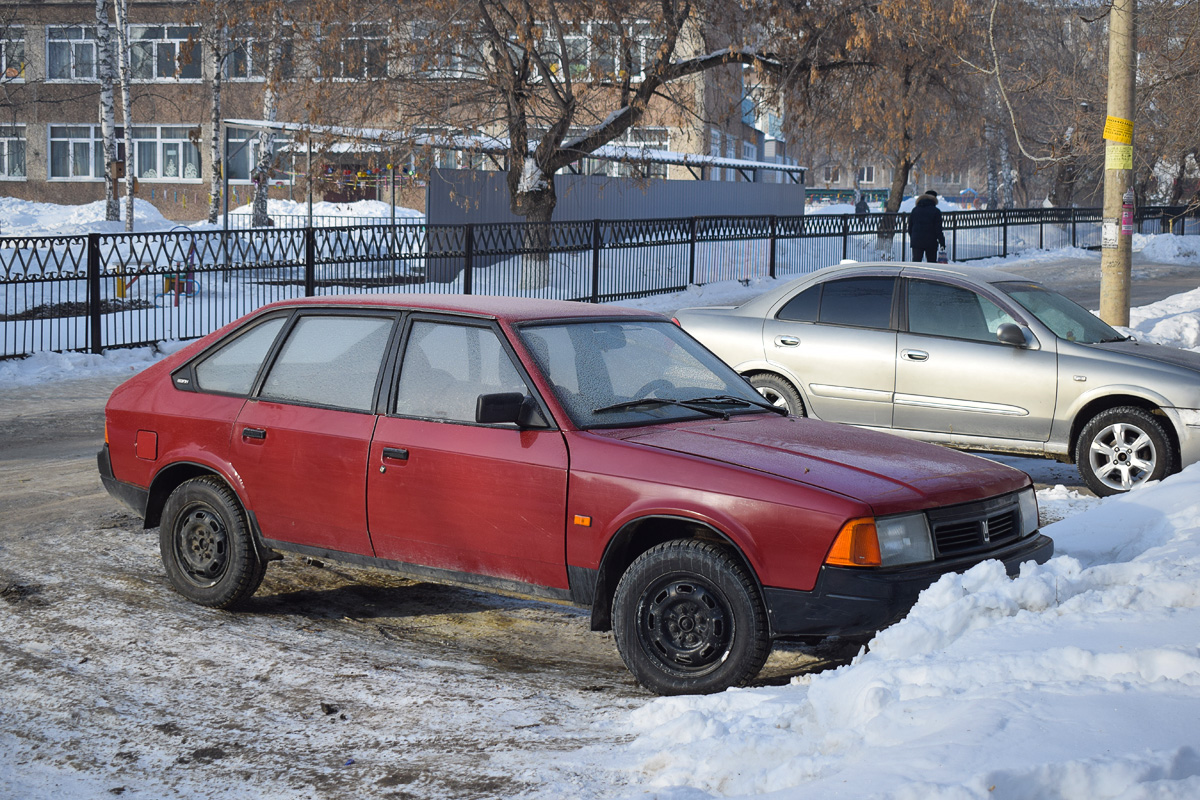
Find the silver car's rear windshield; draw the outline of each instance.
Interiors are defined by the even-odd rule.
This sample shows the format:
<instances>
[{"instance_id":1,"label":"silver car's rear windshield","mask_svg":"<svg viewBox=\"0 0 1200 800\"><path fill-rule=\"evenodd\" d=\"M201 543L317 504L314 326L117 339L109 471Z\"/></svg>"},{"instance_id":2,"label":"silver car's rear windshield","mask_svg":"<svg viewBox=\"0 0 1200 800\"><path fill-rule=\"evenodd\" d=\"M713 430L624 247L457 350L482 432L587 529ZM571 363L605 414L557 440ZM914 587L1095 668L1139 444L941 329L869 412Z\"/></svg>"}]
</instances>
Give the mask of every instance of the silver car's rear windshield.
<instances>
[{"instance_id":1,"label":"silver car's rear windshield","mask_svg":"<svg viewBox=\"0 0 1200 800\"><path fill-rule=\"evenodd\" d=\"M1037 284L1013 281L993 284L1034 316L1060 338L1081 343L1095 343L1120 341L1126 338L1096 316L1066 297Z\"/></svg>"},{"instance_id":2,"label":"silver car's rear windshield","mask_svg":"<svg viewBox=\"0 0 1200 800\"><path fill-rule=\"evenodd\" d=\"M624 320L597 320L523 326L520 334L573 422L580 428L631 426L678 420L751 413L770 413L762 407L763 399L740 376L676 326L668 321Z\"/></svg>"}]
</instances>

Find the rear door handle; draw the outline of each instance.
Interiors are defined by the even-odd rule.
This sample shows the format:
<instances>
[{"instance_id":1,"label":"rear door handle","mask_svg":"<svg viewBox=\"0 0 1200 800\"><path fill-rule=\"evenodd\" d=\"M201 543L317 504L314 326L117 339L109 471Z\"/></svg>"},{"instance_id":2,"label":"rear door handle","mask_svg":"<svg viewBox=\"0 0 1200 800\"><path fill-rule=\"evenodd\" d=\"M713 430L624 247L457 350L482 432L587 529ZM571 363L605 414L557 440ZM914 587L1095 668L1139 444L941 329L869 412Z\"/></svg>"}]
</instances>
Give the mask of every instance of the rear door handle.
<instances>
[{"instance_id":1,"label":"rear door handle","mask_svg":"<svg viewBox=\"0 0 1200 800\"><path fill-rule=\"evenodd\" d=\"M402 448L388 447L384 447L382 451L382 457L386 459L403 461L407 461L409 457L409 450Z\"/></svg>"},{"instance_id":2,"label":"rear door handle","mask_svg":"<svg viewBox=\"0 0 1200 800\"><path fill-rule=\"evenodd\" d=\"M245 427L242 432L242 438L244 439L265 440L268 432L264 429Z\"/></svg>"},{"instance_id":3,"label":"rear door handle","mask_svg":"<svg viewBox=\"0 0 1200 800\"><path fill-rule=\"evenodd\" d=\"M784 335L775 336L774 342L776 346L785 347L795 347L800 344L800 340L796 337Z\"/></svg>"},{"instance_id":4,"label":"rear door handle","mask_svg":"<svg viewBox=\"0 0 1200 800\"><path fill-rule=\"evenodd\" d=\"M901 357L907 360L921 362L928 360L929 356L928 352L919 350L905 349L901 353Z\"/></svg>"}]
</instances>

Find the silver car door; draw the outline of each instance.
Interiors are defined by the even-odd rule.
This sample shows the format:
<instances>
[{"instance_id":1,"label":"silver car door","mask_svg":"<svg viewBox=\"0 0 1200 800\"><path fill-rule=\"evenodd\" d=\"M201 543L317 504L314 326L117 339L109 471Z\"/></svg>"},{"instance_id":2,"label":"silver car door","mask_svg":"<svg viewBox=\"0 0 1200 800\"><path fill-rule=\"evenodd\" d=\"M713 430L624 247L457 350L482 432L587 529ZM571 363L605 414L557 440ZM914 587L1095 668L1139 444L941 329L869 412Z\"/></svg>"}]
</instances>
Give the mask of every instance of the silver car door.
<instances>
[{"instance_id":1,"label":"silver car door","mask_svg":"<svg viewBox=\"0 0 1200 800\"><path fill-rule=\"evenodd\" d=\"M796 296L765 321L763 342L767 360L778 364L800 382L800 389L811 414L823 420L875 427L892 426L892 397L895 379L896 332L892 326L893 293L896 280L893 276L864 276L827 281Z\"/></svg>"},{"instance_id":2,"label":"silver car door","mask_svg":"<svg viewBox=\"0 0 1200 800\"><path fill-rule=\"evenodd\" d=\"M936 281L908 279L906 290L907 330L898 333L898 343L894 427L905 430L949 433L959 436L1042 442L1048 439L1055 409L1057 378L1057 356L1052 344L1044 348L1036 341L1025 347L1003 344L997 340L997 330L1002 323L1020 323L993 301L969 288Z\"/></svg>"}]
</instances>

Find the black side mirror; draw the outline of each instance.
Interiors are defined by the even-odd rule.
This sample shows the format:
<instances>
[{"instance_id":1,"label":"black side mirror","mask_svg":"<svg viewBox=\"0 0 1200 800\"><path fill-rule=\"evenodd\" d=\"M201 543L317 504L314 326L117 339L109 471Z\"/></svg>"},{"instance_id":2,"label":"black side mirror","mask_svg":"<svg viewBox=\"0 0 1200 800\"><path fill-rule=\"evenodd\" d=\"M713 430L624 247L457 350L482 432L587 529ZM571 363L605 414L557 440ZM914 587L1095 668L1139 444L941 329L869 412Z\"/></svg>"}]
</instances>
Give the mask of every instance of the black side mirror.
<instances>
[{"instance_id":1,"label":"black side mirror","mask_svg":"<svg viewBox=\"0 0 1200 800\"><path fill-rule=\"evenodd\" d=\"M485 424L512 423L521 428L545 428L549 426L535 400L530 396L515 392L485 394L478 396L475 418L477 423Z\"/></svg>"},{"instance_id":2,"label":"black side mirror","mask_svg":"<svg viewBox=\"0 0 1200 800\"><path fill-rule=\"evenodd\" d=\"M1002 323L997 330L997 337L998 341L1004 344L1021 347L1028 347L1028 341L1023 331L1018 325L1011 323Z\"/></svg>"}]
</instances>

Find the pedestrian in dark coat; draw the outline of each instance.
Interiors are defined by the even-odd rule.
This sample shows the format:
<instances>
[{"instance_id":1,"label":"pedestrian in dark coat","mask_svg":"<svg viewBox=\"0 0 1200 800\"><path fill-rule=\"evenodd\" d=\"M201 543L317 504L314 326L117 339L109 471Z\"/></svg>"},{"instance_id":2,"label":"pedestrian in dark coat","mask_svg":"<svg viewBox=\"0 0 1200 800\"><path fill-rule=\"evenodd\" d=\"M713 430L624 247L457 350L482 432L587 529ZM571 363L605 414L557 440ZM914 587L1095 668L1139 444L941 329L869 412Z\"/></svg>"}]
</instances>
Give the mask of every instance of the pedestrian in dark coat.
<instances>
[{"instance_id":1,"label":"pedestrian in dark coat","mask_svg":"<svg viewBox=\"0 0 1200 800\"><path fill-rule=\"evenodd\" d=\"M937 253L939 246L945 248L945 239L943 231L941 210L937 207L937 192L929 189L926 193L917 198L915 205L909 216L909 233L912 250L912 261L919 262L923 259L934 264L937 260Z\"/></svg>"},{"instance_id":2,"label":"pedestrian in dark coat","mask_svg":"<svg viewBox=\"0 0 1200 800\"><path fill-rule=\"evenodd\" d=\"M869 206L865 197L860 197L855 205L855 213L858 215L864 215L870 212Z\"/></svg>"}]
</instances>

